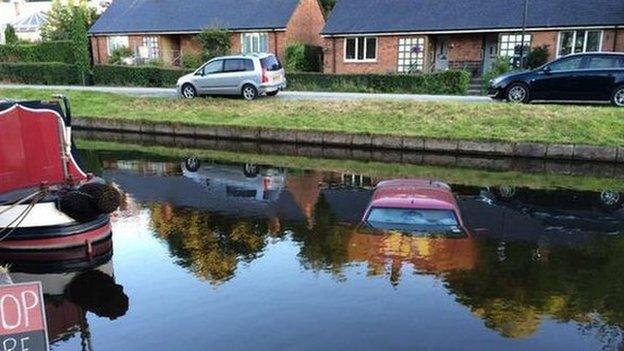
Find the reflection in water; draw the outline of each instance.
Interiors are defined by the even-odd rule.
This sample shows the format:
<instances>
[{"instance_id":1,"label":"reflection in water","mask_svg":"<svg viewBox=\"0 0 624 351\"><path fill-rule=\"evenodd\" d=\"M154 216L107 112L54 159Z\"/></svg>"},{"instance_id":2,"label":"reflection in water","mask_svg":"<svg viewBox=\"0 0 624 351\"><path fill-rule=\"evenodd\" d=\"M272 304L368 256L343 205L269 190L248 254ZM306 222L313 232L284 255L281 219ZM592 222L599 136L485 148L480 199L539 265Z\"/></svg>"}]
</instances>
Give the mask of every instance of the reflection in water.
<instances>
[{"instance_id":1,"label":"reflection in water","mask_svg":"<svg viewBox=\"0 0 624 351\"><path fill-rule=\"evenodd\" d=\"M367 231L358 225L372 196L372 188L381 179L316 171L280 170L270 174L240 175L245 166L213 163L208 169L185 176L180 168L170 164L124 163L109 161L104 166L104 176L115 182L148 210L154 235L165 243L179 265L212 284L223 284L234 277L242 264L251 264L270 250L270 242L291 240L295 243L300 264L306 270L328 273L342 284L348 284L354 268L364 267L370 279L382 279L398 290L411 282L404 274L410 270L416 275L429 275L435 278L457 302L466 307L488 327L506 338L523 339L534 337L545 319L578 325L580 333L597 335L602 346L609 349L621 348L624 317L624 240L621 236L624 226L624 210L619 206L602 206L603 194L559 190L493 189L451 184L470 235L453 238L406 235L395 232ZM271 189L272 182L263 179L276 176L284 183Z\"/></svg>"},{"instance_id":2,"label":"reflection in water","mask_svg":"<svg viewBox=\"0 0 624 351\"><path fill-rule=\"evenodd\" d=\"M112 320L125 315L129 307L129 301L128 296L124 294L123 287L114 282L112 262L109 255L108 261L102 264L84 267L79 271L67 270L58 267L54 272L40 273L32 271L28 273L22 273L13 269L10 274L13 283L40 281L42 285L45 303L46 323L48 331L48 337L52 348L77 336L79 337L82 350L92 350L91 332L87 318L88 311L99 317L104 317Z\"/></svg>"}]
</instances>

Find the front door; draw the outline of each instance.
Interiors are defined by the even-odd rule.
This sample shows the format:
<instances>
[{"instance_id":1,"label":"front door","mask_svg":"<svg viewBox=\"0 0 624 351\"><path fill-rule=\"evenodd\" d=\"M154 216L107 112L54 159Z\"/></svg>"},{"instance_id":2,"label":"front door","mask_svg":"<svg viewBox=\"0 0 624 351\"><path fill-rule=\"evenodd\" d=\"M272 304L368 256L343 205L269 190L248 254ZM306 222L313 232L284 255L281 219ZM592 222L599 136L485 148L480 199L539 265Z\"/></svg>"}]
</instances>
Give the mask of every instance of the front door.
<instances>
[{"instance_id":1,"label":"front door","mask_svg":"<svg viewBox=\"0 0 624 351\"><path fill-rule=\"evenodd\" d=\"M447 38L440 37L437 39L436 46L435 69L438 70L448 70L448 42Z\"/></svg>"},{"instance_id":2,"label":"front door","mask_svg":"<svg viewBox=\"0 0 624 351\"><path fill-rule=\"evenodd\" d=\"M483 59L483 74L484 74L490 71L494 62L496 61L498 53L498 37L495 35L485 36L485 41Z\"/></svg>"}]
</instances>

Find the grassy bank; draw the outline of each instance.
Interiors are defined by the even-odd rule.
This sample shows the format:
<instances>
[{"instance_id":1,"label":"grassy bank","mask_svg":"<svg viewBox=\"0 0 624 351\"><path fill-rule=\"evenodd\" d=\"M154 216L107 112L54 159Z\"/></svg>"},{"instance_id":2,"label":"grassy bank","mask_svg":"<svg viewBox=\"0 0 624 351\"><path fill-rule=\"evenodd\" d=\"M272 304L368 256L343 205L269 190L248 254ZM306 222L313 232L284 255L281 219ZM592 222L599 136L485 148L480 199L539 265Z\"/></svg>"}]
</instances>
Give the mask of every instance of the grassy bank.
<instances>
[{"instance_id":1,"label":"grassy bank","mask_svg":"<svg viewBox=\"0 0 624 351\"><path fill-rule=\"evenodd\" d=\"M318 170L357 174L382 178L419 178L434 179L456 184L485 187L490 186L515 186L536 189L569 189L591 191L601 191L607 189L624 190L624 179L618 179L544 173L499 172L461 168L395 163L369 162L326 159L297 156L264 155L201 149L175 148L160 146L145 146L141 145L99 141L77 140L77 146L82 151L93 151L103 155L111 153L114 158L119 159L132 160L137 159L158 162L180 162L191 154L205 160L212 160L224 162L261 164L305 170Z\"/></svg>"},{"instance_id":2,"label":"grassy bank","mask_svg":"<svg viewBox=\"0 0 624 351\"><path fill-rule=\"evenodd\" d=\"M104 93L67 91L62 92L70 97L73 105L74 116L140 120L148 122L170 122L196 124L245 126L307 130L338 131L359 133L388 134L437 138L513 141L526 141L624 146L624 109L599 106L521 105L497 103L443 103L392 101L295 101L272 99L263 99L253 102L247 102L235 99L196 99L191 101L168 98L143 98ZM0 89L0 97L19 99L39 99L48 97L54 92L31 89Z\"/></svg>"}]
</instances>

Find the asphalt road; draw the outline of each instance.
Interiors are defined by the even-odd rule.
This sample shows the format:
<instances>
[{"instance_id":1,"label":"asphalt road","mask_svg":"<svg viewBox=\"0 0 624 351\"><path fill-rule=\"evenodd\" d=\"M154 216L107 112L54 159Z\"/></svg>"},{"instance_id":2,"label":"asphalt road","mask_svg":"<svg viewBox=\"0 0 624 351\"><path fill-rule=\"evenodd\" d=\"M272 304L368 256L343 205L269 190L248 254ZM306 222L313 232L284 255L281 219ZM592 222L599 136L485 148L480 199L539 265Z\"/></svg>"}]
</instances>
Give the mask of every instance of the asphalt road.
<instances>
[{"instance_id":1,"label":"asphalt road","mask_svg":"<svg viewBox=\"0 0 624 351\"><path fill-rule=\"evenodd\" d=\"M393 100L416 101L433 101L442 102L446 101L465 102L492 102L488 97L475 96L424 95L406 94L383 94L361 93L319 92L283 91L276 98L280 99L295 100ZM60 90L69 90L86 91L114 93L139 96L144 97L176 97L176 91L172 88L152 88L130 87L79 86L41 85L0 84L0 88L30 88Z\"/></svg>"}]
</instances>

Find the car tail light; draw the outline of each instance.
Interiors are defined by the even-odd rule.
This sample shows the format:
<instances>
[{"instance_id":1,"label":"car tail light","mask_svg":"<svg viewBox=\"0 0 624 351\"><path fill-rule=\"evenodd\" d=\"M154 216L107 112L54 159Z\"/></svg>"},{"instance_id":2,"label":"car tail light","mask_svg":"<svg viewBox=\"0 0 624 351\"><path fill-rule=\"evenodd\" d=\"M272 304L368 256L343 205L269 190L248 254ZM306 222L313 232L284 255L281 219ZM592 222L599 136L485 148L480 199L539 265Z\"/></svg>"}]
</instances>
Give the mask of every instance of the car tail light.
<instances>
[{"instance_id":1,"label":"car tail light","mask_svg":"<svg viewBox=\"0 0 624 351\"><path fill-rule=\"evenodd\" d=\"M263 68L262 73L262 83L268 83L269 81L269 77L268 72L266 68Z\"/></svg>"}]
</instances>

